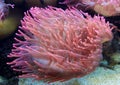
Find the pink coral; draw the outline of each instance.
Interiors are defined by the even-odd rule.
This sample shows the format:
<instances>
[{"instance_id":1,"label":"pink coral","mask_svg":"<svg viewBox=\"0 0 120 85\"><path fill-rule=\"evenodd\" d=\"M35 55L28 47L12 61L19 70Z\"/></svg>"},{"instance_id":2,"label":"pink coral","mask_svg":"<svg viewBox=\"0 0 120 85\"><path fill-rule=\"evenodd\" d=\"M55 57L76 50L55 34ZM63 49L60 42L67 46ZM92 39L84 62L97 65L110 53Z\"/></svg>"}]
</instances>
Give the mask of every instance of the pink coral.
<instances>
[{"instance_id":1,"label":"pink coral","mask_svg":"<svg viewBox=\"0 0 120 85\"><path fill-rule=\"evenodd\" d=\"M108 17L111 16L113 16L120 15L120 0L64 0L64 2L63 3L68 5L69 6L74 6L81 10L82 8L91 9L100 14Z\"/></svg>"},{"instance_id":2,"label":"pink coral","mask_svg":"<svg viewBox=\"0 0 120 85\"><path fill-rule=\"evenodd\" d=\"M55 8L51 7L43 9L44 8L40 8L34 7L36 8L31 8L26 14L25 12L25 16L21 22L22 26L20 27L19 32L16 36L23 36L25 40L21 40L17 38L14 39L18 42L13 44L14 48L8 57L15 57L17 58L13 61L8 63L14 70L18 71L22 71L24 73L19 77L34 77L35 79L48 81L49 82L59 81L63 81L76 77L81 77L95 70L95 69L99 64L100 61L102 57L101 53L102 51L102 43L103 43L112 39L112 34L111 30L112 30L109 25L109 22L106 23L104 18L99 16L94 16L93 18L89 15L85 13L81 12L74 8L69 9L65 10L65 11L59 8Z\"/></svg>"}]
</instances>

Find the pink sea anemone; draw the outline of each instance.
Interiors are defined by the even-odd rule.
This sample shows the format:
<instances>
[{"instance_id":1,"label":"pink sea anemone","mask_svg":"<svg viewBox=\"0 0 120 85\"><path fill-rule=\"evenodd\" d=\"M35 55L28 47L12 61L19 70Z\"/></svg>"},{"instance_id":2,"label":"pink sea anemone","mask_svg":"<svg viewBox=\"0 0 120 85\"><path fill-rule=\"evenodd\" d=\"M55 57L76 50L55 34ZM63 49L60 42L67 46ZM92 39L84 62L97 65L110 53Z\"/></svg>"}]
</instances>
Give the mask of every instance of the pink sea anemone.
<instances>
[{"instance_id":1,"label":"pink sea anemone","mask_svg":"<svg viewBox=\"0 0 120 85\"><path fill-rule=\"evenodd\" d=\"M69 6L74 6L78 8L78 9L82 9L84 7L86 9L91 9L98 13L99 14L109 17L109 16L113 16L120 15L120 0L64 0L64 2L63 3L68 5Z\"/></svg>"},{"instance_id":2,"label":"pink sea anemone","mask_svg":"<svg viewBox=\"0 0 120 85\"><path fill-rule=\"evenodd\" d=\"M13 61L8 63L14 70L18 71L22 71L24 73L19 77L33 77L38 80L42 80L50 82L59 81L63 81L76 77L81 77L94 71L97 66L98 66L100 61L102 57L101 53L102 51L102 43L103 43L112 39L112 31L111 33L112 28L110 28L109 23L110 22L105 22L105 18L98 16L94 16L93 18L89 15L78 10L74 8L69 9L65 10L65 11L59 8L55 8L51 7L45 8L46 9L34 7L29 10L29 11L25 13L25 16L21 22L22 25L19 30L19 33L17 33L17 36L23 36L25 40L23 40L16 38L14 39L18 42L13 45L14 48L8 57L13 57L17 58Z\"/></svg>"}]
</instances>

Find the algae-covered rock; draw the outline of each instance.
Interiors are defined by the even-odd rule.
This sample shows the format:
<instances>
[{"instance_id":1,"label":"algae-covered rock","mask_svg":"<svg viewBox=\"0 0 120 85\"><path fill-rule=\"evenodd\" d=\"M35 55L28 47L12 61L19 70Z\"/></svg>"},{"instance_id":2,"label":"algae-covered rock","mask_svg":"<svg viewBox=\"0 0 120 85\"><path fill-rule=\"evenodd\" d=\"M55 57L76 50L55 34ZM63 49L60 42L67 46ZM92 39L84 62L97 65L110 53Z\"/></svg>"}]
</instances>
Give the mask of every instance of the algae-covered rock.
<instances>
[{"instance_id":1,"label":"algae-covered rock","mask_svg":"<svg viewBox=\"0 0 120 85\"><path fill-rule=\"evenodd\" d=\"M19 84L20 85L120 85L120 65L115 65L113 71L112 69L108 69L103 67L99 67L92 73L84 77L80 78L75 78L68 81L62 82L56 82L48 84L42 81L34 81L31 79L30 78L26 79L20 79Z\"/></svg>"},{"instance_id":2,"label":"algae-covered rock","mask_svg":"<svg viewBox=\"0 0 120 85\"><path fill-rule=\"evenodd\" d=\"M104 67L99 67L92 73L91 74L84 77L80 79L79 80L80 85L120 85L120 65L116 65L116 67L115 65L113 71L112 69L102 68Z\"/></svg>"},{"instance_id":3,"label":"algae-covered rock","mask_svg":"<svg viewBox=\"0 0 120 85\"><path fill-rule=\"evenodd\" d=\"M114 52L112 56L111 57L111 61L112 59L113 63L117 63L115 64L120 63L120 53L118 52L115 53Z\"/></svg>"}]
</instances>

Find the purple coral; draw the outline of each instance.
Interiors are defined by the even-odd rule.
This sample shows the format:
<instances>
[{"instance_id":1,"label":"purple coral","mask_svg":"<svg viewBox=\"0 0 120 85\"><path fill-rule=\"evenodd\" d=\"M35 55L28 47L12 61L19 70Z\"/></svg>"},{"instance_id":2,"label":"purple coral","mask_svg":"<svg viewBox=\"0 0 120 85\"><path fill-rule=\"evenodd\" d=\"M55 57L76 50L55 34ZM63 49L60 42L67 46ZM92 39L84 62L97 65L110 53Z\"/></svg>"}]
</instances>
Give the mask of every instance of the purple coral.
<instances>
[{"instance_id":1,"label":"purple coral","mask_svg":"<svg viewBox=\"0 0 120 85\"><path fill-rule=\"evenodd\" d=\"M5 18L9 13L9 7L10 5L13 9L14 7L14 5L4 3L4 0L0 0L0 20L4 20Z\"/></svg>"}]
</instances>

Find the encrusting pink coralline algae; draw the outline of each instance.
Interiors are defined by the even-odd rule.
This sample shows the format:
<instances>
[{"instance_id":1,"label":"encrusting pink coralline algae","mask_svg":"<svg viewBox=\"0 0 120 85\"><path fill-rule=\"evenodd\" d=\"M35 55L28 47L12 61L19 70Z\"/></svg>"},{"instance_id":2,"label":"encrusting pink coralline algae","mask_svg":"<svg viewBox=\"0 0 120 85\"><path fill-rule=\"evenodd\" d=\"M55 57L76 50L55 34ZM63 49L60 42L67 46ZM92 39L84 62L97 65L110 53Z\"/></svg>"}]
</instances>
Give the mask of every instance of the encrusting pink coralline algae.
<instances>
[{"instance_id":1,"label":"encrusting pink coralline algae","mask_svg":"<svg viewBox=\"0 0 120 85\"><path fill-rule=\"evenodd\" d=\"M36 79L37 80L43 80L49 82L60 81L64 81L73 78L78 77L78 78L88 74L94 71L97 66L98 66L100 61L102 58L102 43L103 43L112 39L113 37L111 30L113 28L109 26L109 22L106 22L104 18L99 16L96 16L92 17L86 13L84 13L74 8L63 10L59 8L50 7L46 8L42 8L34 7L25 13L25 16L21 22L22 25L19 30L19 33L17 33L17 36L24 37L25 41L17 38L14 39L17 41L13 46L14 48L8 57L13 57L17 58L13 61L6 64L9 64L16 71L22 71L23 74L19 76L21 77L28 78L32 77Z\"/></svg>"},{"instance_id":2,"label":"encrusting pink coralline algae","mask_svg":"<svg viewBox=\"0 0 120 85\"><path fill-rule=\"evenodd\" d=\"M64 2L63 3L68 5L69 6L74 6L81 10L81 8L86 8L88 11L88 9L92 9L93 10L99 14L109 17L111 16L115 16L120 15L120 0L64 0Z\"/></svg>"}]
</instances>

